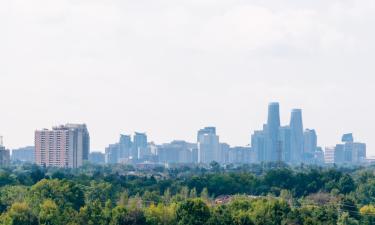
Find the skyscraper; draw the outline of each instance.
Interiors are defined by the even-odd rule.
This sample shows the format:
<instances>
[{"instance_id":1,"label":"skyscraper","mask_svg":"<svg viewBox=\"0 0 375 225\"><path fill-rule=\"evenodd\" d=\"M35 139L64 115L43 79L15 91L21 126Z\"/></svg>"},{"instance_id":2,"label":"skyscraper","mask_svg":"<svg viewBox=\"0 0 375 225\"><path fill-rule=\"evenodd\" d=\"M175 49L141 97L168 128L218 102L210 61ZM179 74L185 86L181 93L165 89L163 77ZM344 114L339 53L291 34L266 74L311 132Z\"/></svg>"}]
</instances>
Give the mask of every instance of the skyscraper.
<instances>
[{"instance_id":1,"label":"skyscraper","mask_svg":"<svg viewBox=\"0 0 375 225\"><path fill-rule=\"evenodd\" d=\"M289 126L282 126L284 127L280 127L279 132L279 152L282 161L287 162L289 163L291 160L291 130Z\"/></svg>"},{"instance_id":2,"label":"skyscraper","mask_svg":"<svg viewBox=\"0 0 375 225\"><path fill-rule=\"evenodd\" d=\"M303 143L304 139L303 134L302 109L293 109L291 115L290 125L291 133L291 163L295 163L297 164L301 162L302 160L303 148L304 144Z\"/></svg>"},{"instance_id":3,"label":"skyscraper","mask_svg":"<svg viewBox=\"0 0 375 225\"><path fill-rule=\"evenodd\" d=\"M303 147L304 145L303 156L303 161L306 163L314 163L315 161L315 153L317 149L317 138L316 131L313 129L306 129L303 134L304 136L304 140Z\"/></svg>"},{"instance_id":4,"label":"skyscraper","mask_svg":"<svg viewBox=\"0 0 375 225\"><path fill-rule=\"evenodd\" d=\"M251 158L252 162L256 163L263 162L266 160L265 149L265 132L263 131L255 131L253 135L252 133L251 140L251 147L253 155Z\"/></svg>"},{"instance_id":5,"label":"skyscraper","mask_svg":"<svg viewBox=\"0 0 375 225\"><path fill-rule=\"evenodd\" d=\"M147 150L147 135L144 133L135 132L134 139L132 154L132 158L136 160L141 159L145 156L148 155Z\"/></svg>"},{"instance_id":6,"label":"skyscraper","mask_svg":"<svg viewBox=\"0 0 375 225\"><path fill-rule=\"evenodd\" d=\"M82 151L82 156L82 160L87 161L89 156L90 150L90 139L89 132L88 132L86 124L67 124L64 126L73 131L74 131L74 137L76 142L76 146L75 147L79 150L77 151ZM78 154L81 154L81 153L78 152Z\"/></svg>"},{"instance_id":7,"label":"skyscraper","mask_svg":"<svg viewBox=\"0 0 375 225\"><path fill-rule=\"evenodd\" d=\"M129 135L120 135L120 142L119 140L120 147L120 152L119 157L123 159L126 159L130 157L131 156L132 146L133 144L131 140L131 136Z\"/></svg>"},{"instance_id":8,"label":"skyscraper","mask_svg":"<svg viewBox=\"0 0 375 225\"><path fill-rule=\"evenodd\" d=\"M120 163L120 144L118 143L114 144L111 144L107 147L105 149L105 163L109 164L113 164Z\"/></svg>"},{"instance_id":9,"label":"skyscraper","mask_svg":"<svg viewBox=\"0 0 375 225\"><path fill-rule=\"evenodd\" d=\"M35 159L37 164L42 166L65 167L73 168L77 168L83 165L83 160L88 160L88 156L90 149L90 140L88 131L86 125L74 124L69 124L55 127L51 130L46 129L40 130L35 131Z\"/></svg>"},{"instance_id":10,"label":"skyscraper","mask_svg":"<svg viewBox=\"0 0 375 225\"><path fill-rule=\"evenodd\" d=\"M221 156L219 138L216 134L216 128L212 127L206 127L206 128L199 130L198 133L197 137L198 143L198 162L201 163L206 163L206 164L210 163L213 161L221 162Z\"/></svg>"},{"instance_id":11,"label":"skyscraper","mask_svg":"<svg viewBox=\"0 0 375 225\"><path fill-rule=\"evenodd\" d=\"M272 162L277 161L278 159L278 150L279 146L278 137L279 139L278 134L280 126L280 118L279 107L279 103L273 102L275 103L270 103L268 109L268 118L266 128L266 136L265 149L266 147L265 156L265 161Z\"/></svg>"}]
</instances>

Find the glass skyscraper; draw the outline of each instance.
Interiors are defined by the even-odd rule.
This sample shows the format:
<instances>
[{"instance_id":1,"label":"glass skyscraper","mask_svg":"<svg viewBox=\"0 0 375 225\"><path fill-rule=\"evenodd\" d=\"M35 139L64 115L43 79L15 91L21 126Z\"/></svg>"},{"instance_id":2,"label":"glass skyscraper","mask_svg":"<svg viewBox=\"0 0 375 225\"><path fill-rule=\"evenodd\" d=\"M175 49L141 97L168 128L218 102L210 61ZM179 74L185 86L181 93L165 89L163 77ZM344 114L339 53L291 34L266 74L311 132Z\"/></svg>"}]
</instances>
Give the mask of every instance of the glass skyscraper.
<instances>
[{"instance_id":1,"label":"glass skyscraper","mask_svg":"<svg viewBox=\"0 0 375 225\"><path fill-rule=\"evenodd\" d=\"M303 129L302 114L302 110L300 109L293 109L291 115L290 125L291 133L291 163L299 163L302 161L302 157L304 145L303 141L304 141Z\"/></svg>"},{"instance_id":2,"label":"glass skyscraper","mask_svg":"<svg viewBox=\"0 0 375 225\"><path fill-rule=\"evenodd\" d=\"M268 118L266 128L266 140L265 151L266 149L265 156L265 161L272 162L277 161L278 159L279 137L278 132L279 134L280 122L279 103L274 102L269 104L268 111Z\"/></svg>"}]
</instances>

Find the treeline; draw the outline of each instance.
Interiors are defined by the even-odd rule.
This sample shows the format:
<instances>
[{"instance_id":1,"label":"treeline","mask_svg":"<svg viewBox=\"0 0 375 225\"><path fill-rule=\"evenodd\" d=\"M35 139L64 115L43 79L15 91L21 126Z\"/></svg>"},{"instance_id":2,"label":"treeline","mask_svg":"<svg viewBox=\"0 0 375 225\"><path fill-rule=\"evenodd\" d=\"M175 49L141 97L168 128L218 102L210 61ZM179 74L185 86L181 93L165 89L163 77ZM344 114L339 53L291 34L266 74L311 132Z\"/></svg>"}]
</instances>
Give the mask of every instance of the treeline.
<instances>
[{"instance_id":1,"label":"treeline","mask_svg":"<svg viewBox=\"0 0 375 225\"><path fill-rule=\"evenodd\" d=\"M109 167L87 166L78 170L46 169L31 165L0 169L0 224L90 224L94 225L115 224L182 224L292 224L375 224L375 177L373 169L350 169L301 168L295 169L287 167L265 169L257 173L246 171L246 169L235 170L225 170L213 164L210 169L192 168L164 169L160 168L140 171L130 167L118 166Z\"/></svg>"}]
</instances>

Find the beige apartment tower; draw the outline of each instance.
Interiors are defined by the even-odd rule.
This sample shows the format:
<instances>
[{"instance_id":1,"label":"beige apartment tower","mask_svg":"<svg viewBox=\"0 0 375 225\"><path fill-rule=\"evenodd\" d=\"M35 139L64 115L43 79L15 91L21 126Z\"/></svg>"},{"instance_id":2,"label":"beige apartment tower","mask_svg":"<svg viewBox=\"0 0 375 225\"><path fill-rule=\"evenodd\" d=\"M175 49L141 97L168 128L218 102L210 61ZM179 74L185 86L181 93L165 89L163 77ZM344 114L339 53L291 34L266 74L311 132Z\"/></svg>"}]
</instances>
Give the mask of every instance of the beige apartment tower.
<instances>
[{"instance_id":1,"label":"beige apartment tower","mask_svg":"<svg viewBox=\"0 0 375 225\"><path fill-rule=\"evenodd\" d=\"M90 140L89 133L85 124L67 124L51 128L53 130L44 129L35 131L35 159L37 164L42 166L51 167L73 168L77 168L83 165L83 162L88 159L90 148Z\"/></svg>"}]
</instances>

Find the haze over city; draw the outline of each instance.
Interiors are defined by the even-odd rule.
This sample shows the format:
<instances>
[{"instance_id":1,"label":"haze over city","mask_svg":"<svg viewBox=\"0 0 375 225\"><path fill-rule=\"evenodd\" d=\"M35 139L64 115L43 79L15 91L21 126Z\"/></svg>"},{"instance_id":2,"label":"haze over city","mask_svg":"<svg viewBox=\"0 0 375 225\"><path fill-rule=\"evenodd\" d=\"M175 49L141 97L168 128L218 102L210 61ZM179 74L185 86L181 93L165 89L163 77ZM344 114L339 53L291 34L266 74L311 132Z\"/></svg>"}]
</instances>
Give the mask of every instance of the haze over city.
<instances>
[{"instance_id":1,"label":"haze over city","mask_svg":"<svg viewBox=\"0 0 375 225\"><path fill-rule=\"evenodd\" d=\"M221 140L232 145L246 145L250 143L250 135L267 121L267 103L274 101L280 102L281 124L289 123L291 108L302 108L304 127L317 129L319 146L331 146L339 142L343 133L353 132L356 139L368 144L368 155L375 155L373 135L375 108L371 98L374 94L375 79L373 61L375 32L371 28L375 19L375 2L368 0L326 1L318 0L313 3L288 1L217 1L207 0L178 2L169 0L143 1L46 1L6 0L0 2L0 25L5 35L0 35L0 91L1 101L0 132L8 149L34 144L34 130L69 122L86 123L90 132L92 150L104 151L105 146L118 140L120 133L146 132L150 140L158 143L169 142L175 139L195 140L197 130L205 126L216 126Z\"/></svg>"}]
</instances>

